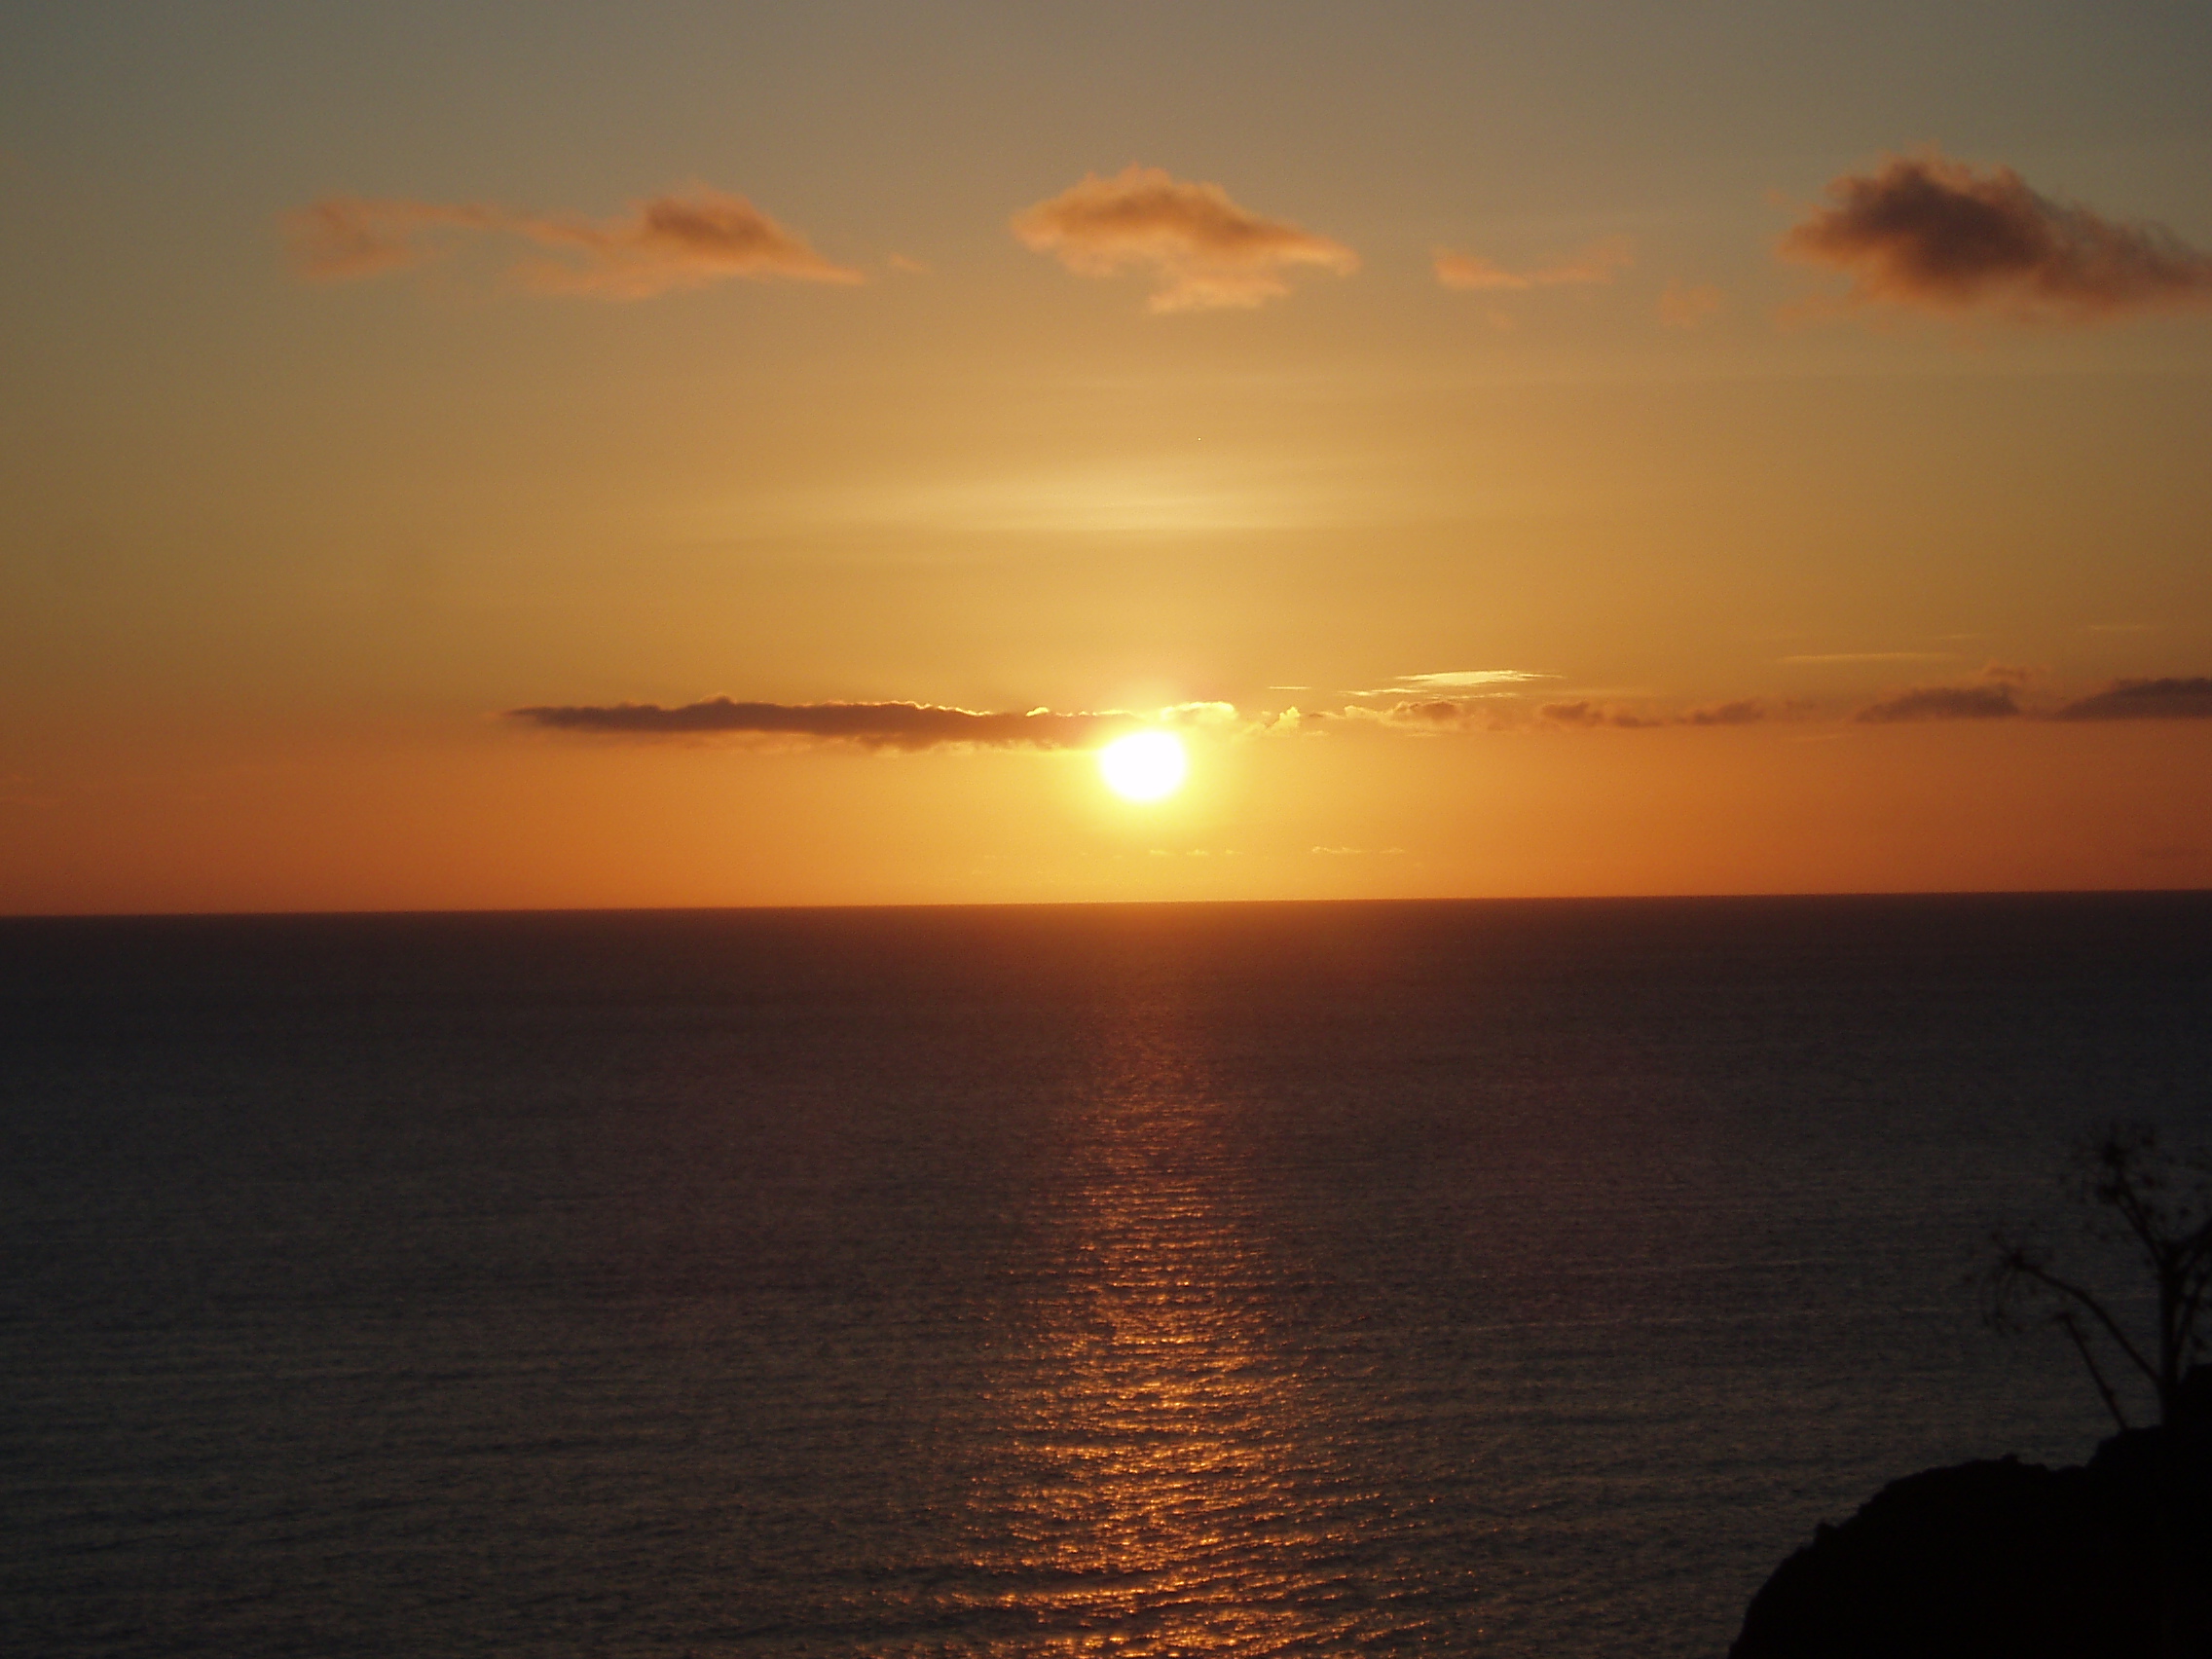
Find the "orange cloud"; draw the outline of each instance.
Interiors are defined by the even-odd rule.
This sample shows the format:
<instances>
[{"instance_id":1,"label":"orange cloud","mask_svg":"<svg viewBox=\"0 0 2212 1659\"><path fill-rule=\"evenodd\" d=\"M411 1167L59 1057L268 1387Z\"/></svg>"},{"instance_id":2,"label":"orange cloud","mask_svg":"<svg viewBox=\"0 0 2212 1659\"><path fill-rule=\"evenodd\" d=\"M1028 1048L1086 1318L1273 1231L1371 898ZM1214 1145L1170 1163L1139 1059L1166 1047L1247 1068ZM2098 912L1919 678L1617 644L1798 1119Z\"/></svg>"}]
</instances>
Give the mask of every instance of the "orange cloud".
<instances>
[{"instance_id":1,"label":"orange cloud","mask_svg":"<svg viewBox=\"0 0 2212 1659\"><path fill-rule=\"evenodd\" d=\"M1839 269L1852 278L1847 305L1884 304L1952 316L1985 310L2017 321L2091 321L2123 314L2212 304L2212 256L2185 244L2161 225L2113 223L2081 206L2052 202L2034 191L2009 166L1980 170L1931 150L1910 157L1891 157L1872 174L1840 176L1825 189L1830 203L1788 231L1777 250L1784 259Z\"/></svg>"},{"instance_id":2,"label":"orange cloud","mask_svg":"<svg viewBox=\"0 0 2212 1659\"><path fill-rule=\"evenodd\" d=\"M296 271L313 280L355 279L406 269L437 256L434 233L451 229L515 236L571 257L527 262L516 273L536 291L636 300L739 277L855 283L865 280L860 273L826 261L802 237L781 226L743 198L700 186L683 195L661 195L637 203L627 217L607 221L519 214L492 206L340 197L327 198L285 215L281 226Z\"/></svg>"},{"instance_id":3,"label":"orange cloud","mask_svg":"<svg viewBox=\"0 0 2212 1659\"><path fill-rule=\"evenodd\" d=\"M1265 219L1235 204L1218 185L1178 180L1162 169L1131 166L1110 179L1089 173L1077 185L1015 215L1010 225L1015 237L1032 251L1051 255L1079 276L1109 276L1130 269L1150 271L1159 284L1148 304L1153 313L1223 308L1252 308L1290 292L1282 273L1294 266L1313 266L1349 276L1360 264L1349 247L1285 221Z\"/></svg>"},{"instance_id":4,"label":"orange cloud","mask_svg":"<svg viewBox=\"0 0 2212 1659\"><path fill-rule=\"evenodd\" d=\"M1437 280L1448 288L1472 291L1523 291L1540 287L1605 283L1635 263L1633 239L1618 236L1600 240L1560 265L1524 272L1510 271L1488 259L1437 247L1433 254L1433 267Z\"/></svg>"}]
</instances>

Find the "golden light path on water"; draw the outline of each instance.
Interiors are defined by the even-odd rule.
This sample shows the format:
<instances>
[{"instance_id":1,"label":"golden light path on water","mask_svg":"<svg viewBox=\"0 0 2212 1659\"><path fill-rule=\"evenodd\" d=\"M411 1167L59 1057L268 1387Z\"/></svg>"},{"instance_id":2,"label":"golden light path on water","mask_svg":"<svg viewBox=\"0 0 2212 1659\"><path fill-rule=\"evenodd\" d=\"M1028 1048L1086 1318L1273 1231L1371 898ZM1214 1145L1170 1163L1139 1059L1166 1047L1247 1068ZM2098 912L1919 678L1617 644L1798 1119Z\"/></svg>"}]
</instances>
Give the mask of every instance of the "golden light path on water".
<instances>
[{"instance_id":1,"label":"golden light path on water","mask_svg":"<svg viewBox=\"0 0 2212 1659\"><path fill-rule=\"evenodd\" d=\"M1035 1366L998 1401L1028 1476L975 1516L977 1574L1009 1586L1004 1604L1030 1628L1004 1650L1047 1654L1280 1654L1324 1652L1391 1631L1418 1651L1423 1616L1378 1609L1349 1556L1362 1510L1379 1499L1342 1467L1325 1410L1304 1388L1274 1310L1280 1268L1256 1233L1244 1161L1225 1144L1230 1107L1210 1091L1187 1037L1156 1008L1133 1014L1099 1066L1102 1088L1067 1145L1070 1178L1047 1218L1039 1269Z\"/></svg>"}]
</instances>

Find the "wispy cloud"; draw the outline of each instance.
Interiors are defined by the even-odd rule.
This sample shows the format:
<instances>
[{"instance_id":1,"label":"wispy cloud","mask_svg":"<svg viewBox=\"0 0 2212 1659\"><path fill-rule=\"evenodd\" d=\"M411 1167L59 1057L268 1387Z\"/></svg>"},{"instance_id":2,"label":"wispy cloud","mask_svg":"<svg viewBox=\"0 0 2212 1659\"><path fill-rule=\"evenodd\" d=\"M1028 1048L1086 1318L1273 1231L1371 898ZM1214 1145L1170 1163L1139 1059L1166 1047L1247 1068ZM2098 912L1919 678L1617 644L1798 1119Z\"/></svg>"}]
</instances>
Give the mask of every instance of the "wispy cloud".
<instances>
[{"instance_id":1,"label":"wispy cloud","mask_svg":"<svg viewBox=\"0 0 2212 1659\"><path fill-rule=\"evenodd\" d=\"M1418 734L1541 729L1656 729L1669 726L1716 727L1751 725L1779 716L1804 713L1809 705L1747 698L1673 711L1626 705L1591 697L1557 700L1540 704L1530 714L1478 696L1471 698L1406 698L1382 707L1349 706L1337 713L1288 711L1270 729L1288 731L1319 729L1334 723Z\"/></svg>"},{"instance_id":2,"label":"wispy cloud","mask_svg":"<svg viewBox=\"0 0 2212 1659\"><path fill-rule=\"evenodd\" d=\"M1109 276L1127 270L1149 271L1158 285L1148 304L1155 313L1257 306L1290 292L1283 273L1307 265L1347 276L1358 269L1359 259L1349 246L1288 222L1265 218L1236 204L1219 185L1176 179L1163 169L1133 165L1110 178L1088 173L1079 184L1014 216L1011 230L1027 248L1053 257L1079 276Z\"/></svg>"},{"instance_id":3,"label":"wispy cloud","mask_svg":"<svg viewBox=\"0 0 2212 1659\"><path fill-rule=\"evenodd\" d=\"M1401 675L1384 686L1343 691L1343 695L1365 698L1417 698L1453 693L1492 698L1515 698L1521 694L1513 689L1477 689L1485 687L1510 687L1528 682L1560 679L1560 675L1517 670L1465 670Z\"/></svg>"},{"instance_id":4,"label":"wispy cloud","mask_svg":"<svg viewBox=\"0 0 2212 1659\"><path fill-rule=\"evenodd\" d=\"M434 256L427 233L440 228L490 230L499 228L502 216L498 209L478 205L336 196L285 212L278 221L296 274L313 280L354 280L415 267Z\"/></svg>"},{"instance_id":5,"label":"wispy cloud","mask_svg":"<svg viewBox=\"0 0 2212 1659\"><path fill-rule=\"evenodd\" d=\"M1871 723L2012 718L2023 714L2009 684L1994 683L1978 685L1915 687L1864 707L1854 718L1857 721Z\"/></svg>"},{"instance_id":6,"label":"wispy cloud","mask_svg":"<svg viewBox=\"0 0 2212 1659\"><path fill-rule=\"evenodd\" d=\"M1669 713L1653 713L1587 699L1541 704L1536 715L1544 725L1581 729L1654 729L1669 726L1711 727L1744 726L1763 722L1777 714L1777 706L1758 698L1744 698ZM1801 705L1786 703L1779 707L1785 713L1796 711Z\"/></svg>"},{"instance_id":7,"label":"wispy cloud","mask_svg":"<svg viewBox=\"0 0 2212 1659\"><path fill-rule=\"evenodd\" d=\"M525 214L488 205L344 196L327 198L282 216L282 231L296 271L311 280L351 280L411 269L438 256L447 232L489 234L520 239L561 256L530 260L515 267L516 277L535 291L632 301L736 278L792 280L847 284L864 281L861 273L825 260L802 236L782 226L745 199L702 186L635 203L629 215L600 222L573 216Z\"/></svg>"},{"instance_id":8,"label":"wispy cloud","mask_svg":"<svg viewBox=\"0 0 2212 1659\"><path fill-rule=\"evenodd\" d=\"M1633 240L1622 235L1598 240L1561 264L1524 271L1512 271L1483 257L1436 247L1432 256L1434 275L1443 286L1457 290L1485 292L1514 292L1545 287L1605 283L1636 262Z\"/></svg>"},{"instance_id":9,"label":"wispy cloud","mask_svg":"<svg viewBox=\"0 0 2212 1659\"><path fill-rule=\"evenodd\" d=\"M1985 312L2018 321L2088 321L2212 303L2212 256L2182 241L2161 225L2112 222L2082 206L2055 202L2037 193L2010 167L1978 168L1931 150L1889 158L1873 173L1841 175L1826 187L1827 203L1788 231L1778 249L1784 259L1839 269L1851 277L1848 306L1886 305L1949 315Z\"/></svg>"},{"instance_id":10,"label":"wispy cloud","mask_svg":"<svg viewBox=\"0 0 2212 1659\"><path fill-rule=\"evenodd\" d=\"M1788 655L1775 660L1785 664L1865 664L1946 661L1954 658L1958 653L1920 651L1865 651Z\"/></svg>"},{"instance_id":11,"label":"wispy cloud","mask_svg":"<svg viewBox=\"0 0 2212 1659\"><path fill-rule=\"evenodd\" d=\"M1286 710L1267 722L1264 729L1276 734L1309 734L1333 730L1383 730L1426 736L1472 731L1507 730L1512 722L1497 704L1477 700L1401 696L1396 702L1376 706L1353 704L1335 710Z\"/></svg>"},{"instance_id":12,"label":"wispy cloud","mask_svg":"<svg viewBox=\"0 0 2212 1659\"><path fill-rule=\"evenodd\" d=\"M1617 707L1581 700L1546 703L1538 709L1538 719L1549 725L1587 729L1604 727L1627 729L1648 729L1664 722Z\"/></svg>"},{"instance_id":13,"label":"wispy cloud","mask_svg":"<svg viewBox=\"0 0 2212 1659\"><path fill-rule=\"evenodd\" d=\"M1400 685L1434 689L1530 682L1560 678L1556 675L1515 670L1464 670L1404 675L1396 678Z\"/></svg>"},{"instance_id":14,"label":"wispy cloud","mask_svg":"<svg viewBox=\"0 0 2212 1659\"><path fill-rule=\"evenodd\" d=\"M2212 719L2212 677L2119 680L2107 688L2062 707L2051 718L2062 720L2191 719Z\"/></svg>"},{"instance_id":15,"label":"wispy cloud","mask_svg":"<svg viewBox=\"0 0 2212 1659\"><path fill-rule=\"evenodd\" d=\"M1345 714L1352 716L1372 715L1383 724L1424 731L1490 728L1499 723L1500 716L1494 711L1480 704L1456 700L1433 699L1406 699L1374 711L1358 708L1347 708Z\"/></svg>"}]
</instances>

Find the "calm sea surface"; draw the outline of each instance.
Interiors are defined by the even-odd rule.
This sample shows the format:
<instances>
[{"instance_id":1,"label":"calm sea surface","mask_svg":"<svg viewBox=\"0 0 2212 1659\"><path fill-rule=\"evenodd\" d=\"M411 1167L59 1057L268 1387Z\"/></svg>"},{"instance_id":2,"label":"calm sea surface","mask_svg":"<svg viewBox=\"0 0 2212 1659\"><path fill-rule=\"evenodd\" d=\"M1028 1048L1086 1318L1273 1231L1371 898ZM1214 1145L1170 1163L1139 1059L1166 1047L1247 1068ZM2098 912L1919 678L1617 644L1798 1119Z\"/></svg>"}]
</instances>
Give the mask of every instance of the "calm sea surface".
<instances>
[{"instance_id":1,"label":"calm sea surface","mask_svg":"<svg viewBox=\"0 0 2212 1659\"><path fill-rule=\"evenodd\" d=\"M2069 1137L2116 1114L2200 1138L2212 1123L2212 895L2086 898L1290 905L0 922L0 1652L29 1655L1716 1655L1779 1558L1899 1473L1982 1455L2078 1460L2102 1431L2095 1398L2057 1347L1989 1336L1968 1283L1994 1223L2061 1212L2054 1176Z\"/></svg>"}]
</instances>

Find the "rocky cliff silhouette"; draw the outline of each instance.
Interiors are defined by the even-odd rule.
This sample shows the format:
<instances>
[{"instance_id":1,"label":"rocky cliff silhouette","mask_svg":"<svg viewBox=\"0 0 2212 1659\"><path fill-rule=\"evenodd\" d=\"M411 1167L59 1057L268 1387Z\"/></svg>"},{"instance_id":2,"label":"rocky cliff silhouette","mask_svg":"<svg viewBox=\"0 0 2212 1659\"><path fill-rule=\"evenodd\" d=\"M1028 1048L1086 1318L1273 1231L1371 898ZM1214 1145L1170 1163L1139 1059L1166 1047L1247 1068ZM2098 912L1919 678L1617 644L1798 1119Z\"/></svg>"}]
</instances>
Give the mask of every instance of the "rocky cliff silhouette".
<instances>
[{"instance_id":1,"label":"rocky cliff silhouette","mask_svg":"<svg viewBox=\"0 0 2212 1659\"><path fill-rule=\"evenodd\" d=\"M2212 1367L2198 1367L2190 1380L2188 1409L2162 1427L2128 1430L2104 1441L2086 1467L2048 1468L2009 1457L1927 1471L1891 1483L1842 1525L1820 1527L1814 1541L1786 1560L1752 1600L1728 1659L2212 1659Z\"/></svg>"}]
</instances>

